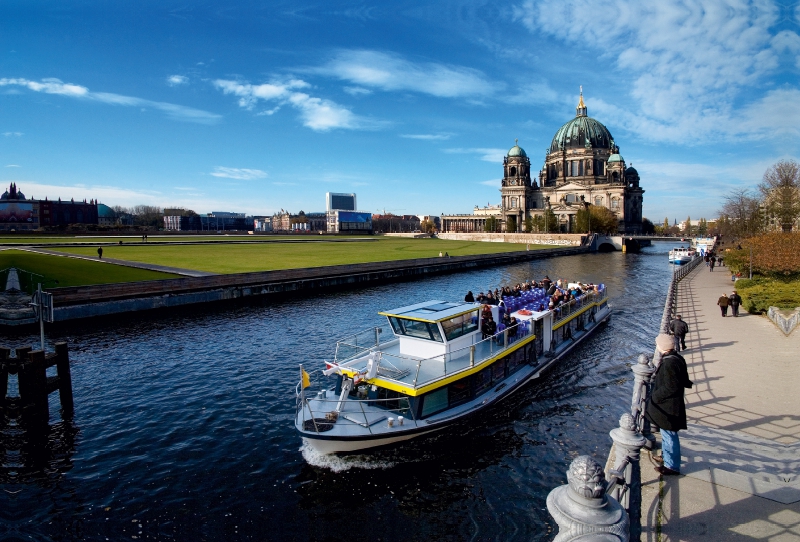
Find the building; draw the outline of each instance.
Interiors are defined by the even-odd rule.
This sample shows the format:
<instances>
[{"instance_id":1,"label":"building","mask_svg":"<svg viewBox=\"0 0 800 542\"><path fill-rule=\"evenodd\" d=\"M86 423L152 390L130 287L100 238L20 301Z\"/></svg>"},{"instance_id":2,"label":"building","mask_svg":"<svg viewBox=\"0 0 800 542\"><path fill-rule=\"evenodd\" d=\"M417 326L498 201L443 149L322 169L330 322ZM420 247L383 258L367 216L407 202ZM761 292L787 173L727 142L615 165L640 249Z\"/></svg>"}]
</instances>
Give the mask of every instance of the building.
<instances>
[{"instance_id":1,"label":"building","mask_svg":"<svg viewBox=\"0 0 800 542\"><path fill-rule=\"evenodd\" d=\"M327 232L333 233L373 234L372 216L370 213L340 210L334 210L326 213L327 217Z\"/></svg>"},{"instance_id":2,"label":"building","mask_svg":"<svg viewBox=\"0 0 800 542\"><path fill-rule=\"evenodd\" d=\"M355 211L357 208L357 199L355 193L332 193L328 192L326 195L326 211L329 212L335 210Z\"/></svg>"},{"instance_id":3,"label":"building","mask_svg":"<svg viewBox=\"0 0 800 542\"><path fill-rule=\"evenodd\" d=\"M501 225L502 209L501 205L487 205L484 207L475 206L473 210L473 214L453 215L442 215L440 220L441 224L441 231L446 232L454 232L463 233L482 232L486 231L486 225L488 217L494 217L497 225Z\"/></svg>"},{"instance_id":4,"label":"building","mask_svg":"<svg viewBox=\"0 0 800 542\"><path fill-rule=\"evenodd\" d=\"M525 151L516 143L509 151L503 161L503 178L501 184L500 222L502 231L513 232L524 232L526 219L544 215L548 209L555 214L561 233L575 232L577 212L591 205L607 207L619 218L618 232L632 234L641 233L643 193L638 172L632 167L627 167L618 147L609 131L602 123L588 116L581 92L575 116L557 131L546 154L543 166L537 174L532 172L530 159ZM480 216L450 215L442 217L444 231L482 231Z\"/></svg>"},{"instance_id":5,"label":"building","mask_svg":"<svg viewBox=\"0 0 800 542\"><path fill-rule=\"evenodd\" d=\"M272 232L272 221L271 217L259 216L253 218L253 231L260 232Z\"/></svg>"},{"instance_id":6,"label":"building","mask_svg":"<svg viewBox=\"0 0 800 542\"><path fill-rule=\"evenodd\" d=\"M22 192L18 191L15 183L11 183L8 189L0 197L0 229L7 230L30 230L39 228L39 208L38 201L32 199L28 200Z\"/></svg>"},{"instance_id":7,"label":"building","mask_svg":"<svg viewBox=\"0 0 800 542\"><path fill-rule=\"evenodd\" d=\"M77 202L73 199L69 201L43 199L45 200L28 199L17 187L14 182L9 187L0 197L0 229L7 230L33 230L43 227L63 227L71 225L95 225L99 224L98 215L98 203L94 200Z\"/></svg>"}]
</instances>

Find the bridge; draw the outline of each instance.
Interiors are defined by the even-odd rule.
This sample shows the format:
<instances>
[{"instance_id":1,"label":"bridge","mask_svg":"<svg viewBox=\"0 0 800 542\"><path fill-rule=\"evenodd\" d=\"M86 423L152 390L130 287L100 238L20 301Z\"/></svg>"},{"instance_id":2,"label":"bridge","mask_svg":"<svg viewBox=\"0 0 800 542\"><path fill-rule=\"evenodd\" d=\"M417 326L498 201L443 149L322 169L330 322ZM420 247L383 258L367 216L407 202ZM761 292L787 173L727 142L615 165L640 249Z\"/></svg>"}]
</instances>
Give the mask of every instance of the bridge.
<instances>
[{"instance_id":1,"label":"bridge","mask_svg":"<svg viewBox=\"0 0 800 542\"><path fill-rule=\"evenodd\" d=\"M591 251L605 252L617 250L628 252L637 252L643 247L650 246L652 241L669 241L677 244L684 243L689 243L690 239L682 239L677 237L638 235L612 235L614 236L595 234L591 242Z\"/></svg>"}]
</instances>

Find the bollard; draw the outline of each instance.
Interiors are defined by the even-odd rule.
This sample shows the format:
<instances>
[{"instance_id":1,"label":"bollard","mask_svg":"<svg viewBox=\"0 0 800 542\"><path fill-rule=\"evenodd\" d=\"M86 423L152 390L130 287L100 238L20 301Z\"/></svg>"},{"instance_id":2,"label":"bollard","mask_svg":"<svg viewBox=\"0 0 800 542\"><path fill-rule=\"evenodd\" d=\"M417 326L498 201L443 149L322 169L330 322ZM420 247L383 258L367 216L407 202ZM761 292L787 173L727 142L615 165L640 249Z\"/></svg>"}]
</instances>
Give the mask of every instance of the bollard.
<instances>
[{"instance_id":1,"label":"bollard","mask_svg":"<svg viewBox=\"0 0 800 542\"><path fill-rule=\"evenodd\" d=\"M634 540L638 539L638 533L641 528L641 489L640 450L649 441L637 431L636 424L633 416L626 412L620 417L619 427L610 431L610 435L614 443L617 454L617 465L614 469L619 472L623 467L623 463L627 463L622 472L627 490L623 491L619 484L615 488L614 495L628 513L631 527L631 533Z\"/></svg>"},{"instance_id":2,"label":"bollard","mask_svg":"<svg viewBox=\"0 0 800 542\"><path fill-rule=\"evenodd\" d=\"M631 414L632 414L640 432L648 442L644 445L649 449L653 450L656 440L651 431L650 422L646 419L644 410L650 393L650 384L655 368L650 364L650 360L646 354L640 354L638 358L638 363L632 366L632 370L634 374L634 389L632 399Z\"/></svg>"},{"instance_id":3,"label":"bollard","mask_svg":"<svg viewBox=\"0 0 800 542\"><path fill-rule=\"evenodd\" d=\"M547 509L560 528L553 542L590 541L607 540L629 542L629 522L627 512L614 498L606 494L606 482L602 467L589 456L580 456L571 462L567 475L568 483L552 490L547 497Z\"/></svg>"},{"instance_id":4,"label":"bollard","mask_svg":"<svg viewBox=\"0 0 800 542\"><path fill-rule=\"evenodd\" d=\"M56 362L59 386L59 393L62 410L62 416L71 416L74 411L74 406L71 376L69 361L68 344L64 342L55 343Z\"/></svg>"},{"instance_id":5,"label":"bollard","mask_svg":"<svg viewBox=\"0 0 800 542\"><path fill-rule=\"evenodd\" d=\"M49 412L47 382L45 352L39 350L29 352L20 372L20 375L25 375L25 395L22 395L22 389L20 389L20 393L23 403L23 408L27 409L32 420L37 425L47 425L49 422Z\"/></svg>"}]
</instances>

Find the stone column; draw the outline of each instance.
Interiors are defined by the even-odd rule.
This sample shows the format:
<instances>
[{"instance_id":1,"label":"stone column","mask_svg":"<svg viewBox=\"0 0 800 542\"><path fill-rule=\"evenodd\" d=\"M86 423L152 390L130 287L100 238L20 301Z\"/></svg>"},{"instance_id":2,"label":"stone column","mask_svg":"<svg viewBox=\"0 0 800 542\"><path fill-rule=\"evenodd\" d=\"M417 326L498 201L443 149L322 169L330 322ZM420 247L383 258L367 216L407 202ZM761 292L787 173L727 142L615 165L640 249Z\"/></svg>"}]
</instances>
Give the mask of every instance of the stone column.
<instances>
[{"instance_id":1,"label":"stone column","mask_svg":"<svg viewBox=\"0 0 800 542\"><path fill-rule=\"evenodd\" d=\"M638 363L633 366L632 370L634 374L634 386L632 399L631 412L638 427L637 428L648 441L645 445L648 449L652 449L656 439L651 432L650 423L644 415L644 411L646 404L646 400L649 396L650 392L650 384L655 368L650 364L650 360L646 354L640 354L638 358Z\"/></svg>"},{"instance_id":2,"label":"stone column","mask_svg":"<svg viewBox=\"0 0 800 542\"><path fill-rule=\"evenodd\" d=\"M625 458L629 459L628 464L621 473L624 477L624 482L627 489L621 497L622 487L618 484L615 488L614 495L628 512L634 540L638 539L638 533L641 527L641 484L640 459L640 449L649 441L637 431L634 417L626 413L620 417L619 427L610 431L610 435L614 443L617 460L615 470L619 470Z\"/></svg>"},{"instance_id":3,"label":"stone column","mask_svg":"<svg viewBox=\"0 0 800 542\"><path fill-rule=\"evenodd\" d=\"M558 535L554 538L554 542L591 541L629 541L629 522L627 512L614 498L606 495L606 481L602 467L589 456L581 456L573 460L567 473L568 485L563 485L551 491L547 498L547 509L560 528Z\"/></svg>"}]
</instances>

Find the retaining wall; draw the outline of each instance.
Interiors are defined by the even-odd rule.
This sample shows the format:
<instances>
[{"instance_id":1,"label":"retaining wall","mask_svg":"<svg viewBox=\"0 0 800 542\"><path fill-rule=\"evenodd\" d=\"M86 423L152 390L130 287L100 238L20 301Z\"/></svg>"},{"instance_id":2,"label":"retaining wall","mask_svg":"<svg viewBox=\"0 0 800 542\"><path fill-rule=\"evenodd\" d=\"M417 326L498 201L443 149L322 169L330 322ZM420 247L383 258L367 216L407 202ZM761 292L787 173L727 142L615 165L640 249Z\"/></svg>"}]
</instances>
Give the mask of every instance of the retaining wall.
<instances>
[{"instance_id":1,"label":"retaining wall","mask_svg":"<svg viewBox=\"0 0 800 542\"><path fill-rule=\"evenodd\" d=\"M586 234L557 234L523 233L479 233L440 233L436 236L441 239L465 241L498 242L513 243L527 244L525 243L563 246L581 246Z\"/></svg>"}]
</instances>

